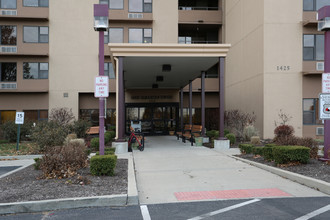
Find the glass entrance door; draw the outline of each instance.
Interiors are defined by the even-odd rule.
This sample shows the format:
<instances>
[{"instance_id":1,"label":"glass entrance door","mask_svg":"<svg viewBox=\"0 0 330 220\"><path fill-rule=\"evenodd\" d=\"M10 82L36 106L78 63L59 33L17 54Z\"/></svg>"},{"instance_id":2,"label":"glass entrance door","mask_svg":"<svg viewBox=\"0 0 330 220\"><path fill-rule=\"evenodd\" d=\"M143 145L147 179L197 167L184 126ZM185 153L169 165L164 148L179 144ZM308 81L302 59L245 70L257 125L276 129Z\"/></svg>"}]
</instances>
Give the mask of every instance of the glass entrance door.
<instances>
[{"instance_id":1,"label":"glass entrance door","mask_svg":"<svg viewBox=\"0 0 330 220\"><path fill-rule=\"evenodd\" d=\"M135 104L129 103L131 104L126 104L126 132L129 133L129 127L133 121L133 123L139 123L141 120L141 126L142 132L146 135L167 135L169 130L175 130L177 125L178 115L178 103L155 103L149 104L151 103L140 104L142 103Z\"/></svg>"}]
</instances>

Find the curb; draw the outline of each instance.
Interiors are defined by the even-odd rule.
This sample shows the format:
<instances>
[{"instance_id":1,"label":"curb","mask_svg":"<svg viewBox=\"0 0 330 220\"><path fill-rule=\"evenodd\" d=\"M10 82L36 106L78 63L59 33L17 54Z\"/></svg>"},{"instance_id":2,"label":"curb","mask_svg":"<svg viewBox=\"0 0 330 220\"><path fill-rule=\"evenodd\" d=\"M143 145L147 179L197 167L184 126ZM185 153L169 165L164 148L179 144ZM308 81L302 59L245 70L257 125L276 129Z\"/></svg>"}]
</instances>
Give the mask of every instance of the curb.
<instances>
[{"instance_id":1,"label":"curb","mask_svg":"<svg viewBox=\"0 0 330 220\"><path fill-rule=\"evenodd\" d=\"M320 180L298 174L288 171L284 170L274 167L272 167L252 161L244 159L230 155L226 155L232 158L254 166L270 172L272 173L288 179L295 182L299 183L308 187L313 188L317 190L326 194L330 195L330 183Z\"/></svg>"},{"instance_id":2,"label":"curb","mask_svg":"<svg viewBox=\"0 0 330 220\"><path fill-rule=\"evenodd\" d=\"M43 155L18 155L14 156L0 156L0 160L6 159L11 160L9 159L24 160L38 158L42 158Z\"/></svg>"},{"instance_id":3,"label":"curb","mask_svg":"<svg viewBox=\"0 0 330 220\"><path fill-rule=\"evenodd\" d=\"M128 159L128 185L127 194L113 195L100 196L90 197L84 197L68 198L51 200L33 201L24 202L6 203L0 203L0 214L10 214L21 213L36 212L49 211L61 209L83 208L86 207L117 206L135 205L139 204L134 167L133 156L131 152L126 154L116 155L121 159ZM24 167L18 169L24 169ZM18 170L16 168L15 172Z\"/></svg>"},{"instance_id":4,"label":"curb","mask_svg":"<svg viewBox=\"0 0 330 220\"><path fill-rule=\"evenodd\" d=\"M49 211L58 209L62 209L81 208L86 207L109 206L125 206L127 199L127 194L123 194L121 195L103 196L91 197L71 198L50 200L34 201L24 202L10 203L6 203L0 204L0 214L12 214L19 213L36 212Z\"/></svg>"}]
</instances>

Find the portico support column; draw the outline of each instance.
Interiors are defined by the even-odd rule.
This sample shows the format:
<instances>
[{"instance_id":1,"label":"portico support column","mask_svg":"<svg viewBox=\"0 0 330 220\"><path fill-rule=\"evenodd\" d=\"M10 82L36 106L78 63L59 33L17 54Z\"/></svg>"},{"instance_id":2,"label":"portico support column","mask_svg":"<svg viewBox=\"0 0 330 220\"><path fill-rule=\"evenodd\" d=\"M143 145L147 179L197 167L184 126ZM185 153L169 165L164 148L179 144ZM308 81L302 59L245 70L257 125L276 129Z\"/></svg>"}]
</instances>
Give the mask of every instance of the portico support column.
<instances>
[{"instance_id":1,"label":"portico support column","mask_svg":"<svg viewBox=\"0 0 330 220\"><path fill-rule=\"evenodd\" d=\"M118 119L118 124L115 126L118 126L118 131L117 138L116 142L125 142L125 100L124 81L123 61L123 57L118 57L118 91L118 108L116 112Z\"/></svg>"},{"instance_id":2,"label":"portico support column","mask_svg":"<svg viewBox=\"0 0 330 220\"><path fill-rule=\"evenodd\" d=\"M183 88L181 88L180 91L180 129L183 134L184 125L182 124L184 124L183 111Z\"/></svg>"},{"instance_id":3,"label":"portico support column","mask_svg":"<svg viewBox=\"0 0 330 220\"><path fill-rule=\"evenodd\" d=\"M230 141L225 138L224 135L224 89L225 91L224 84L224 72L225 68L224 67L225 63L225 59L224 57L220 57L219 62L219 136L218 140L214 140L214 148L217 150L226 150L230 148Z\"/></svg>"},{"instance_id":4,"label":"portico support column","mask_svg":"<svg viewBox=\"0 0 330 220\"><path fill-rule=\"evenodd\" d=\"M205 71L202 71L201 74L201 117L202 133L203 138L205 135Z\"/></svg>"},{"instance_id":5,"label":"portico support column","mask_svg":"<svg viewBox=\"0 0 330 220\"><path fill-rule=\"evenodd\" d=\"M192 82L190 79L189 84L189 124L192 125Z\"/></svg>"},{"instance_id":6,"label":"portico support column","mask_svg":"<svg viewBox=\"0 0 330 220\"><path fill-rule=\"evenodd\" d=\"M226 138L224 136L224 97L225 99L224 92L224 71L225 59L224 57L220 57L219 62L219 139L217 140L226 140Z\"/></svg>"}]
</instances>

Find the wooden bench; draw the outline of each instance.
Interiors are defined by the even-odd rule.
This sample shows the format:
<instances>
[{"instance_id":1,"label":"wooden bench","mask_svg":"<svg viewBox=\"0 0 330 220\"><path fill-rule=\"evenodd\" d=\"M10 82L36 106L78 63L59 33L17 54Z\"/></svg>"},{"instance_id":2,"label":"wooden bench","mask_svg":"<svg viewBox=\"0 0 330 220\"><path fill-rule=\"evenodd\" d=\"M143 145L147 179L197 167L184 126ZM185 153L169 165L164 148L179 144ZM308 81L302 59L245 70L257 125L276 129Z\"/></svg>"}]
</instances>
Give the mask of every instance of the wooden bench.
<instances>
[{"instance_id":1,"label":"wooden bench","mask_svg":"<svg viewBox=\"0 0 330 220\"><path fill-rule=\"evenodd\" d=\"M193 125L190 133L185 133L182 135L182 139L185 144L185 140L187 139L191 142L191 146L193 146L193 142L195 142L195 138L197 137L201 137L202 135L202 126L200 125Z\"/></svg>"},{"instance_id":2,"label":"wooden bench","mask_svg":"<svg viewBox=\"0 0 330 220\"><path fill-rule=\"evenodd\" d=\"M185 127L184 128L183 132L176 132L177 138L178 141L181 136L182 139L182 135L185 133L190 133L192 128L192 125L188 124L187 124L183 126Z\"/></svg>"},{"instance_id":3,"label":"wooden bench","mask_svg":"<svg viewBox=\"0 0 330 220\"><path fill-rule=\"evenodd\" d=\"M95 127L90 127L86 132L86 134L91 135L98 135L99 133L99 126L93 126Z\"/></svg>"}]
</instances>

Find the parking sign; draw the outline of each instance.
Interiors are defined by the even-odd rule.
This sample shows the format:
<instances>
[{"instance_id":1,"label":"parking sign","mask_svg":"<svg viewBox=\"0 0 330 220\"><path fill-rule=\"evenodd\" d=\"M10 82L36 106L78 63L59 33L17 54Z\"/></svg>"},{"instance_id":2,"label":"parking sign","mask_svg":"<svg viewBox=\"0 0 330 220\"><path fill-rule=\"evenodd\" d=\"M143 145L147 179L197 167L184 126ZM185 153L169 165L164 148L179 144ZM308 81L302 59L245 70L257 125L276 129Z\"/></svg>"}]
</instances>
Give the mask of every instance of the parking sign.
<instances>
[{"instance_id":1,"label":"parking sign","mask_svg":"<svg viewBox=\"0 0 330 220\"><path fill-rule=\"evenodd\" d=\"M24 112L16 112L16 115L15 124L24 124Z\"/></svg>"}]
</instances>

